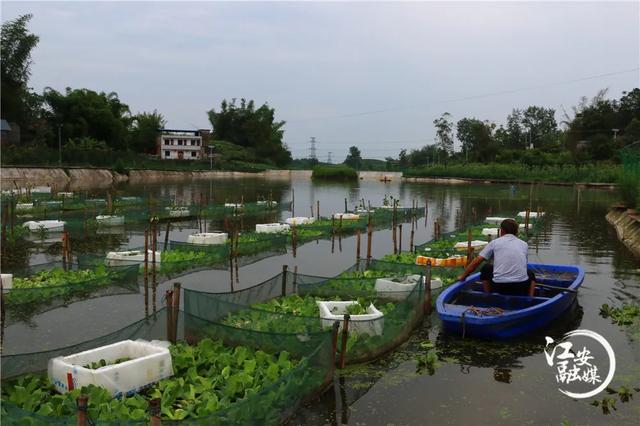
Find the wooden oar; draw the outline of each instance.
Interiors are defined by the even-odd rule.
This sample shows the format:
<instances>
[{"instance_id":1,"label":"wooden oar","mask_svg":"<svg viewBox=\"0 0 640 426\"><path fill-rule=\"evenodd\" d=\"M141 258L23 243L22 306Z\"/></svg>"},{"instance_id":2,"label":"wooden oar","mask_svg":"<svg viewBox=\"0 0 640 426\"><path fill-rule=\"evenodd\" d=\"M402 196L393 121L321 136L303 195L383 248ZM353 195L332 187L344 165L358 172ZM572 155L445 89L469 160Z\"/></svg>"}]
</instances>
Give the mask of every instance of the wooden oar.
<instances>
[{"instance_id":1,"label":"wooden oar","mask_svg":"<svg viewBox=\"0 0 640 426\"><path fill-rule=\"evenodd\" d=\"M536 283L535 286L553 290L564 291L572 293L577 293L578 291L574 289L571 289L563 287L553 286L544 284Z\"/></svg>"}]
</instances>

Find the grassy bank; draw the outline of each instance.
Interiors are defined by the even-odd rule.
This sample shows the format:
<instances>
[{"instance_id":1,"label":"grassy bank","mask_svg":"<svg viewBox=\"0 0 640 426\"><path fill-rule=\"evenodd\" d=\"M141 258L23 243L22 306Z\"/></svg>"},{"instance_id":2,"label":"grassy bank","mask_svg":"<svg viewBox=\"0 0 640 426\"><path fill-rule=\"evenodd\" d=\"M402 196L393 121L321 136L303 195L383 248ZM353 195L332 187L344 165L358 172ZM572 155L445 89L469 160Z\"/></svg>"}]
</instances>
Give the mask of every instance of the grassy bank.
<instances>
[{"instance_id":1,"label":"grassy bank","mask_svg":"<svg viewBox=\"0 0 640 426\"><path fill-rule=\"evenodd\" d=\"M345 165L339 165L331 166L324 165L320 166L315 166L312 171L312 179L331 180L344 181L353 180L357 180L358 176L357 172L352 168Z\"/></svg>"},{"instance_id":2,"label":"grassy bank","mask_svg":"<svg viewBox=\"0 0 640 426\"><path fill-rule=\"evenodd\" d=\"M490 164L470 164L438 165L409 169L404 172L404 177L450 177L480 179L493 179L517 181L521 180L551 182L580 182L615 183L619 181L622 175L622 167L614 164L591 164L582 166L578 168L572 165L536 167L532 168L524 165L514 164L502 164L492 163Z\"/></svg>"}]
</instances>

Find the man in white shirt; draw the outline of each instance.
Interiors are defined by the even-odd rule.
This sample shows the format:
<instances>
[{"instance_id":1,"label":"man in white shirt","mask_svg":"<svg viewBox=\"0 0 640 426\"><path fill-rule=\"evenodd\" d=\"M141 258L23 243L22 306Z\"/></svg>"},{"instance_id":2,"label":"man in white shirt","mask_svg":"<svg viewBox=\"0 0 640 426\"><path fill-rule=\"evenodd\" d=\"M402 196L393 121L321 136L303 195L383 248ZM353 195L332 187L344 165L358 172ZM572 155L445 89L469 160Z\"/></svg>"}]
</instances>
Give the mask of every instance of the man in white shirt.
<instances>
[{"instance_id":1,"label":"man in white shirt","mask_svg":"<svg viewBox=\"0 0 640 426\"><path fill-rule=\"evenodd\" d=\"M500 226L500 237L492 241L480 252L479 256L470 263L459 278L461 281L474 272L481 263L493 259L493 264L486 262L481 269L481 278L485 292L495 292L512 295L526 295L533 296L535 291L535 275L527 269L528 257L528 244L517 237L519 225L514 219L505 219Z\"/></svg>"}]
</instances>

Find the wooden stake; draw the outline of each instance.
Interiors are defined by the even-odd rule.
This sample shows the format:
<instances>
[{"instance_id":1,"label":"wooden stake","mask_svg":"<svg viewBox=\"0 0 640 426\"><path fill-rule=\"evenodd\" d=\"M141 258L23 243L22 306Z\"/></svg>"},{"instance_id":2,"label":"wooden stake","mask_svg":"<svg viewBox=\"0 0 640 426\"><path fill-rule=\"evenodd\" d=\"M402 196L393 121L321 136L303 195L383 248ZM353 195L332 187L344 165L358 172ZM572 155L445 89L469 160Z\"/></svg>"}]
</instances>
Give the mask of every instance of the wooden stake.
<instances>
[{"instance_id":1,"label":"wooden stake","mask_svg":"<svg viewBox=\"0 0 640 426\"><path fill-rule=\"evenodd\" d=\"M294 258L296 257L297 253L297 232L296 227L294 224L292 227L292 234L291 232L292 238L292 253Z\"/></svg>"},{"instance_id":2,"label":"wooden stake","mask_svg":"<svg viewBox=\"0 0 640 426\"><path fill-rule=\"evenodd\" d=\"M287 293L287 283L288 265L283 265L282 270L282 280L281 297L286 297Z\"/></svg>"},{"instance_id":3,"label":"wooden stake","mask_svg":"<svg viewBox=\"0 0 640 426\"><path fill-rule=\"evenodd\" d=\"M413 225L410 233L410 251L413 252L414 252L414 228ZM413 224L413 222L411 223Z\"/></svg>"},{"instance_id":4,"label":"wooden stake","mask_svg":"<svg viewBox=\"0 0 640 426\"><path fill-rule=\"evenodd\" d=\"M87 416L88 402L89 396L82 394L76 399L77 411L77 423L76 421L77 426L87 426Z\"/></svg>"},{"instance_id":5,"label":"wooden stake","mask_svg":"<svg viewBox=\"0 0 640 426\"><path fill-rule=\"evenodd\" d=\"M149 401L148 411L150 416L150 426L161 426L161 398L156 398Z\"/></svg>"},{"instance_id":6,"label":"wooden stake","mask_svg":"<svg viewBox=\"0 0 640 426\"><path fill-rule=\"evenodd\" d=\"M297 293L297 282L298 266L296 265L294 266L293 283L293 293Z\"/></svg>"},{"instance_id":7,"label":"wooden stake","mask_svg":"<svg viewBox=\"0 0 640 426\"><path fill-rule=\"evenodd\" d=\"M317 200L316 205L316 210L317 220L320 220L320 202L321 201Z\"/></svg>"},{"instance_id":8,"label":"wooden stake","mask_svg":"<svg viewBox=\"0 0 640 426\"><path fill-rule=\"evenodd\" d=\"M344 316L342 334L342 344L340 358L340 369L344 369L346 360L347 343L348 337L350 314L345 314Z\"/></svg>"},{"instance_id":9,"label":"wooden stake","mask_svg":"<svg viewBox=\"0 0 640 426\"><path fill-rule=\"evenodd\" d=\"M175 337L173 331L174 320L173 315L174 317L173 296L173 290L166 290L165 293L166 308L167 317L166 332L167 340L172 343L175 343Z\"/></svg>"},{"instance_id":10,"label":"wooden stake","mask_svg":"<svg viewBox=\"0 0 640 426\"><path fill-rule=\"evenodd\" d=\"M525 232L528 237L529 234L529 228L530 214L530 210L528 209L526 209L525 214Z\"/></svg>"},{"instance_id":11,"label":"wooden stake","mask_svg":"<svg viewBox=\"0 0 640 426\"><path fill-rule=\"evenodd\" d=\"M356 233L356 259L359 266L360 261L361 245L361 231L358 229Z\"/></svg>"},{"instance_id":12,"label":"wooden stake","mask_svg":"<svg viewBox=\"0 0 640 426\"><path fill-rule=\"evenodd\" d=\"M392 227L392 233L393 249L393 253L396 254L397 254L397 232L395 224L393 224Z\"/></svg>"},{"instance_id":13,"label":"wooden stake","mask_svg":"<svg viewBox=\"0 0 640 426\"><path fill-rule=\"evenodd\" d=\"M398 225L399 231L399 247L398 252L401 253L402 253L402 224L400 224Z\"/></svg>"},{"instance_id":14,"label":"wooden stake","mask_svg":"<svg viewBox=\"0 0 640 426\"><path fill-rule=\"evenodd\" d=\"M347 213L348 211L347 203L347 199L345 196L344 201L344 213Z\"/></svg>"},{"instance_id":15,"label":"wooden stake","mask_svg":"<svg viewBox=\"0 0 640 426\"><path fill-rule=\"evenodd\" d=\"M313 204L311 204L310 209L311 214L310 217L313 217L311 218L315 217L314 212L314 208Z\"/></svg>"}]
</instances>

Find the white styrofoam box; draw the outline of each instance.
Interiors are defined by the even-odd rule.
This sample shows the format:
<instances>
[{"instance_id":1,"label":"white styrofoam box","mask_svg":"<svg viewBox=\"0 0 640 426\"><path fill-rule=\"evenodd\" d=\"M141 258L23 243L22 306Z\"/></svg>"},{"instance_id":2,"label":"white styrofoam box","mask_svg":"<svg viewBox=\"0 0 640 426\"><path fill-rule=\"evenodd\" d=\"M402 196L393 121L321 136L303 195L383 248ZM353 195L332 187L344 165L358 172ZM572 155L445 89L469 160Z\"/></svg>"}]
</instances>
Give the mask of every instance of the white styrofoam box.
<instances>
[{"instance_id":1,"label":"white styrofoam box","mask_svg":"<svg viewBox=\"0 0 640 426\"><path fill-rule=\"evenodd\" d=\"M476 240L472 240L471 242L471 246L474 251L479 250L485 247L488 243L487 241ZM459 242L454 245L455 250L466 250L468 247L468 243L469 242L465 241L463 242Z\"/></svg>"},{"instance_id":2,"label":"white styrofoam box","mask_svg":"<svg viewBox=\"0 0 640 426\"><path fill-rule=\"evenodd\" d=\"M371 210L360 208L359 208L354 211L358 214L367 214L372 213L376 210L372 208Z\"/></svg>"},{"instance_id":3,"label":"white styrofoam box","mask_svg":"<svg viewBox=\"0 0 640 426\"><path fill-rule=\"evenodd\" d=\"M485 222L491 224L500 225L502 221L509 218L503 217L487 217L485 220Z\"/></svg>"},{"instance_id":4,"label":"white styrofoam box","mask_svg":"<svg viewBox=\"0 0 640 426\"><path fill-rule=\"evenodd\" d=\"M533 212L533 211L529 213L529 217L532 219L537 219L538 217L538 212ZM518 213L517 216L522 218L526 218L526 211L522 211ZM544 212L540 212L540 217L544 216Z\"/></svg>"},{"instance_id":5,"label":"white styrofoam box","mask_svg":"<svg viewBox=\"0 0 640 426\"><path fill-rule=\"evenodd\" d=\"M55 207L60 206L64 203L62 201L58 200L46 200L48 201L44 201L40 202L40 204L48 207Z\"/></svg>"},{"instance_id":6,"label":"white styrofoam box","mask_svg":"<svg viewBox=\"0 0 640 426\"><path fill-rule=\"evenodd\" d=\"M102 204L106 204L106 200L104 199L98 198L94 198L92 199L86 199L85 202L90 203Z\"/></svg>"},{"instance_id":7,"label":"white styrofoam box","mask_svg":"<svg viewBox=\"0 0 640 426\"><path fill-rule=\"evenodd\" d=\"M255 203L258 205L269 205L269 201L267 200L259 200ZM271 201L271 205L276 206L274 205L278 205L279 204L275 201Z\"/></svg>"},{"instance_id":8,"label":"white styrofoam box","mask_svg":"<svg viewBox=\"0 0 640 426\"><path fill-rule=\"evenodd\" d=\"M224 206L226 208L242 209L244 208L244 204L238 203L225 203Z\"/></svg>"},{"instance_id":9,"label":"white styrofoam box","mask_svg":"<svg viewBox=\"0 0 640 426\"><path fill-rule=\"evenodd\" d=\"M114 397L132 394L158 381L173 376L172 358L168 348L170 342L135 340L125 340L119 342L92 349L68 356L60 356L49 360L48 367L48 377L58 392L65 393L70 392L70 382L74 389L89 385L93 385L104 388ZM102 360L112 362L120 358L130 358L130 360L117 364L109 365L95 369L85 368L84 366Z\"/></svg>"},{"instance_id":10,"label":"white styrofoam box","mask_svg":"<svg viewBox=\"0 0 640 426\"><path fill-rule=\"evenodd\" d=\"M420 275L415 274L413 275L409 275L404 277L398 281L394 281L394 278L377 278L375 284L375 291L387 299L398 300L404 300L410 292L414 290L415 286L420 282ZM440 279L431 279L431 290L440 288L444 285ZM424 276L421 280L424 281Z\"/></svg>"},{"instance_id":11,"label":"white styrofoam box","mask_svg":"<svg viewBox=\"0 0 640 426\"><path fill-rule=\"evenodd\" d=\"M191 215L189 207L183 206L181 207L168 207L164 208L168 211L170 217L186 217Z\"/></svg>"},{"instance_id":12,"label":"white styrofoam box","mask_svg":"<svg viewBox=\"0 0 640 426\"><path fill-rule=\"evenodd\" d=\"M482 231L482 235L486 236L497 237L499 234L499 228L483 228Z\"/></svg>"},{"instance_id":13,"label":"white styrofoam box","mask_svg":"<svg viewBox=\"0 0 640 426\"><path fill-rule=\"evenodd\" d=\"M16 206L16 210L18 211L22 211L31 209L35 206L34 205L33 203L17 203Z\"/></svg>"},{"instance_id":14,"label":"white styrofoam box","mask_svg":"<svg viewBox=\"0 0 640 426\"><path fill-rule=\"evenodd\" d=\"M50 194L51 192L51 187L47 186L36 186L31 189L32 194L33 193L37 193Z\"/></svg>"},{"instance_id":15,"label":"white styrofoam box","mask_svg":"<svg viewBox=\"0 0 640 426\"><path fill-rule=\"evenodd\" d=\"M4 290L8 290L12 288L13 274L0 273L0 278L2 282L2 285Z\"/></svg>"},{"instance_id":16,"label":"white styrofoam box","mask_svg":"<svg viewBox=\"0 0 640 426\"><path fill-rule=\"evenodd\" d=\"M74 194L73 192L58 192L56 195L57 197L62 198L72 198Z\"/></svg>"},{"instance_id":17,"label":"white styrofoam box","mask_svg":"<svg viewBox=\"0 0 640 426\"><path fill-rule=\"evenodd\" d=\"M383 330L384 316L372 303L366 310L367 314L357 315L350 315L349 330L350 332L374 335L381 335ZM319 309L319 315L321 319L323 327L328 328L332 327L335 321L340 321L340 329L343 325L344 315L347 314L347 307L354 304L358 304L358 301L316 301Z\"/></svg>"},{"instance_id":18,"label":"white styrofoam box","mask_svg":"<svg viewBox=\"0 0 640 426\"><path fill-rule=\"evenodd\" d=\"M290 231L290 226L288 224L272 223L266 224L256 224L255 229L256 233L281 233Z\"/></svg>"},{"instance_id":19,"label":"white styrofoam box","mask_svg":"<svg viewBox=\"0 0 640 426\"><path fill-rule=\"evenodd\" d=\"M43 220L41 221L30 221L23 223L23 227L24 226L28 227L31 232L36 232L43 228L48 231L53 232L62 231L66 222L58 220Z\"/></svg>"},{"instance_id":20,"label":"white styrofoam box","mask_svg":"<svg viewBox=\"0 0 640 426\"><path fill-rule=\"evenodd\" d=\"M196 233L188 236L187 243L193 244L206 245L218 245L226 243L228 237L228 233Z\"/></svg>"},{"instance_id":21,"label":"white styrofoam box","mask_svg":"<svg viewBox=\"0 0 640 426\"><path fill-rule=\"evenodd\" d=\"M144 263L144 250L128 250L130 251L108 252L106 256L106 265L108 266L129 265L135 263ZM155 262L160 264L161 260L161 252L156 250L155 255ZM148 250L148 261L150 265L153 260L153 250Z\"/></svg>"},{"instance_id":22,"label":"white styrofoam box","mask_svg":"<svg viewBox=\"0 0 640 426\"><path fill-rule=\"evenodd\" d=\"M288 218L285 220L286 224L291 225L301 225L310 224L314 222L315 222L315 218L311 217L291 217L293 218Z\"/></svg>"},{"instance_id":23,"label":"white styrofoam box","mask_svg":"<svg viewBox=\"0 0 640 426\"><path fill-rule=\"evenodd\" d=\"M348 213L335 213L333 216L334 219L339 220L342 218L342 220L359 220L360 216L358 214Z\"/></svg>"},{"instance_id":24,"label":"white styrofoam box","mask_svg":"<svg viewBox=\"0 0 640 426\"><path fill-rule=\"evenodd\" d=\"M388 209L392 209L395 207L392 205L383 205L378 208ZM396 209L400 210L406 208L400 205L398 205L397 204Z\"/></svg>"},{"instance_id":25,"label":"white styrofoam box","mask_svg":"<svg viewBox=\"0 0 640 426\"><path fill-rule=\"evenodd\" d=\"M124 216L108 215L99 215L97 216L96 217L96 221L99 225L108 226L120 226L124 224Z\"/></svg>"},{"instance_id":26,"label":"white styrofoam box","mask_svg":"<svg viewBox=\"0 0 640 426\"><path fill-rule=\"evenodd\" d=\"M122 196L118 198L118 200L123 201L140 201L142 200L141 197L133 196Z\"/></svg>"}]
</instances>

